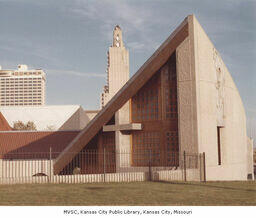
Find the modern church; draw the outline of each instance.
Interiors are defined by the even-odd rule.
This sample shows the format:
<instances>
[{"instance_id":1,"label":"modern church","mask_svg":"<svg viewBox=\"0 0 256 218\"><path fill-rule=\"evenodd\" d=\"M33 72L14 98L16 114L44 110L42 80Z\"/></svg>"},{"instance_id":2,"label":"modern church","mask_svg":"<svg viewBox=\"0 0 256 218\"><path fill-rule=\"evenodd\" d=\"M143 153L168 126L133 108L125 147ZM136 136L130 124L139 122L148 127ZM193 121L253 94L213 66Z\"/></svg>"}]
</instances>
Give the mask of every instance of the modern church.
<instances>
[{"instance_id":1,"label":"modern church","mask_svg":"<svg viewBox=\"0 0 256 218\"><path fill-rule=\"evenodd\" d=\"M67 146L55 160L54 165L54 173L59 174L76 156L81 150L92 149L100 152L104 149L116 153L114 160L116 172L121 171L124 164L132 167L144 166L143 157L138 157L134 154L139 150L151 150L154 166L171 165L173 162L171 157L173 153L186 153L199 154L205 152L206 162L206 172L207 180L247 180L248 176L254 176L251 161L252 157L253 141L247 137L245 112L241 98L232 78L216 49L194 16L190 15L186 18L129 80L129 54L124 45L121 28L116 25L113 36L113 43L108 52L107 84L104 88L101 98L101 110L88 124ZM126 152L131 156L124 160L117 155L121 152Z\"/></svg>"}]
</instances>

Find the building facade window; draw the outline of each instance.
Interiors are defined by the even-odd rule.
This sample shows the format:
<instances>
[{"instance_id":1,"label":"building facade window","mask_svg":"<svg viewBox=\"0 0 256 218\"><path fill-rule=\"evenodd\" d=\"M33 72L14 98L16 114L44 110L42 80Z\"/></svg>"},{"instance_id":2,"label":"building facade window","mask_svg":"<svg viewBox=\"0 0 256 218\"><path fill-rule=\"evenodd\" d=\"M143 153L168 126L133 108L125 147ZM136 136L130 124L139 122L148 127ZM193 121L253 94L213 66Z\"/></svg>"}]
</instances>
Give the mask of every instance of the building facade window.
<instances>
[{"instance_id":1,"label":"building facade window","mask_svg":"<svg viewBox=\"0 0 256 218\"><path fill-rule=\"evenodd\" d=\"M217 127L217 144L218 158L218 165L221 165L222 164L221 151L221 131L222 127Z\"/></svg>"},{"instance_id":2,"label":"building facade window","mask_svg":"<svg viewBox=\"0 0 256 218\"><path fill-rule=\"evenodd\" d=\"M176 64L175 52L162 68L157 71L153 77L143 86L131 100L131 112L132 122L137 123L141 123L144 128L140 131L136 131L132 132L132 162L134 166L144 166L150 163L153 166L177 166L178 162L179 143L178 142L178 124L177 91Z\"/></svg>"}]
</instances>

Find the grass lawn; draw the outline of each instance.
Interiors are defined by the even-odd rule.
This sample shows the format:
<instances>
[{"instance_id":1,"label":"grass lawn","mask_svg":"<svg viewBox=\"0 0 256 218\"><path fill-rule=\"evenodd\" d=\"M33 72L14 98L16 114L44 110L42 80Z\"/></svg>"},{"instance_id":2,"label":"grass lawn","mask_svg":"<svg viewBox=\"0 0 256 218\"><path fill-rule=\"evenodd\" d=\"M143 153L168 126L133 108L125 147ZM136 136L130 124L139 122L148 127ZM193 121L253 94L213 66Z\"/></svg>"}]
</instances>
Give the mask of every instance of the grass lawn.
<instances>
[{"instance_id":1,"label":"grass lawn","mask_svg":"<svg viewBox=\"0 0 256 218\"><path fill-rule=\"evenodd\" d=\"M16 185L0 185L0 205L78 205L82 206L93 205L152 205L157 205L161 206L168 205L256 205L256 181L251 181L249 182L209 182L205 183L193 182L186 183L182 182L144 182L122 183L114 183L74 184L38 184Z\"/></svg>"}]
</instances>

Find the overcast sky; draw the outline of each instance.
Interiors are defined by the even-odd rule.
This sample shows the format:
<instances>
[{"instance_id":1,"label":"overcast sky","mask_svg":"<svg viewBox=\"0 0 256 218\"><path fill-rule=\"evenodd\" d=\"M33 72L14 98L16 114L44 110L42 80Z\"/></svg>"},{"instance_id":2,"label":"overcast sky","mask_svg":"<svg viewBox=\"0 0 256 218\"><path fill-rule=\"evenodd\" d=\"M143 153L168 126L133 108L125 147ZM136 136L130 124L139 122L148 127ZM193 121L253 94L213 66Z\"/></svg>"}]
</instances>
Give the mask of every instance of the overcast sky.
<instances>
[{"instance_id":1,"label":"overcast sky","mask_svg":"<svg viewBox=\"0 0 256 218\"><path fill-rule=\"evenodd\" d=\"M0 0L0 63L3 69L16 68L18 64L26 64L31 68L41 68L46 72L47 78L46 100L48 105L65 104L80 104L86 109L99 109L99 97L106 80L107 51L112 41L112 32L115 25L119 24L123 31L124 42L130 53L130 74L133 75L138 69L152 54L155 50L189 14L195 14L201 24L219 52L232 75L241 95L247 114L249 127L256 133L256 17L256 1L242 0L154 0L107 0L22 0Z\"/></svg>"}]
</instances>

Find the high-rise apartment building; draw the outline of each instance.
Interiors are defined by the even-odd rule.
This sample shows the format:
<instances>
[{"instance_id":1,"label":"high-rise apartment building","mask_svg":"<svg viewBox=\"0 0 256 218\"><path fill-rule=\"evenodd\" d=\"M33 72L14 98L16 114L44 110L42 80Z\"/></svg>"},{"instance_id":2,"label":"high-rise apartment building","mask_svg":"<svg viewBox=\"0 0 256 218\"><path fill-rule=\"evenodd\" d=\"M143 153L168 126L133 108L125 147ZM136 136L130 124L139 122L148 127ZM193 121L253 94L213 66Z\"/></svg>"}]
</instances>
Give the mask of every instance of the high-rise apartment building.
<instances>
[{"instance_id":1,"label":"high-rise apartment building","mask_svg":"<svg viewBox=\"0 0 256 218\"><path fill-rule=\"evenodd\" d=\"M114 29L113 34L113 43L108 52L108 56L107 77L107 84L104 88L103 92L101 96L101 107L104 107L107 103L119 90L129 79L129 53L124 46L123 40L122 37L122 32L121 28L117 25Z\"/></svg>"},{"instance_id":2,"label":"high-rise apartment building","mask_svg":"<svg viewBox=\"0 0 256 218\"><path fill-rule=\"evenodd\" d=\"M45 104L45 75L44 71L40 69L28 70L27 65L18 65L18 70L3 70L0 65L0 106L31 106L35 105L36 106Z\"/></svg>"}]
</instances>

